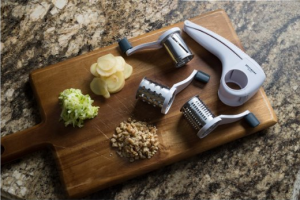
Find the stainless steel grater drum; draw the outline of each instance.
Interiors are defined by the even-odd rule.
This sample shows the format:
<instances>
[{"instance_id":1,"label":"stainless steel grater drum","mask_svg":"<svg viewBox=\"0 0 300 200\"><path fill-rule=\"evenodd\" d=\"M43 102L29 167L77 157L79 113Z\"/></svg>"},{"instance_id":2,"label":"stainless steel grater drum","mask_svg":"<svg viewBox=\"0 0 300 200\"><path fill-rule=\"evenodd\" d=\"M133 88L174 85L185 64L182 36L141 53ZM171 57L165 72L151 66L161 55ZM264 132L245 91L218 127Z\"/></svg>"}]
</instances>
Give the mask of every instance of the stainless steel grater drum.
<instances>
[{"instance_id":1,"label":"stainless steel grater drum","mask_svg":"<svg viewBox=\"0 0 300 200\"><path fill-rule=\"evenodd\" d=\"M219 121L221 121L221 119L215 117L209 109L202 101L198 96L195 96L192 98L187 102L183 105L180 111L182 112L184 116L194 128L198 131L207 124L211 124L211 125L207 130L202 133L201 132L200 138L204 137L214 130L217 126ZM213 121L215 123L210 123Z\"/></svg>"},{"instance_id":2,"label":"stainless steel grater drum","mask_svg":"<svg viewBox=\"0 0 300 200\"><path fill-rule=\"evenodd\" d=\"M193 70L193 72L185 79L175 84L170 88L166 86L160 84L148 79L149 78L143 78L139 86L136 94L136 98L148 103L149 104L154 105L152 106L157 107L161 108L161 112L164 114L167 114L175 98L176 94L177 94L187 87L192 81L194 79L203 83L207 83L210 79L209 75L208 75L203 72L195 70Z\"/></svg>"},{"instance_id":3,"label":"stainless steel grater drum","mask_svg":"<svg viewBox=\"0 0 300 200\"><path fill-rule=\"evenodd\" d=\"M163 108L164 104L164 103L167 99L167 105L173 104L172 103L173 101L175 96L169 94L174 93L169 87L160 84L148 79L149 78L143 78L140 84L136 94L136 98L137 98L154 106L155 107Z\"/></svg>"},{"instance_id":4,"label":"stainless steel grater drum","mask_svg":"<svg viewBox=\"0 0 300 200\"><path fill-rule=\"evenodd\" d=\"M180 35L180 31L177 31L169 35L164 39L163 38L162 43L165 48L168 52L171 57L175 63L175 67L178 68L183 66L187 63L192 60L194 56L193 55L188 47Z\"/></svg>"},{"instance_id":5,"label":"stainless steel grater drum","mask_svg":"<svg viewBox=\"0 0 300 200\"><path fill-rule=\"evenodd\" d=\"M255 127L259 125L259 122L255 116L251 113L248 110L240 114L236 115L222 115L215 117L213 113L210 110L202 101L198 96L194 96L188 101L183 105L180 111L182 112L184 116L194 128L198 131L197 135L199 138L203 138L213 131L216 128L220 125L225 124L231 123L239 120L243 118L245 118L246 122L252 127Z\"/></svg>"},{"instance_id":6,"label":"stainless steel grater drum","mask_svg":"<svg viewBox=\"0 0 300 200\"><path fill-rule=\"evenodd\" d=\"M175 63L175 67L178 68L183 66L187 63L192 60L194 56L182 38L180 34L180 30L177 26L165 32L159 37L157 41L141 44L137 46L133 47L132 46L130 42L125 38L122 39L118 41L119 46L122 52L128 56L140 51L143 50L159 49L163 47L167 50L172 59Z\"/></svg>"}]
</instances>

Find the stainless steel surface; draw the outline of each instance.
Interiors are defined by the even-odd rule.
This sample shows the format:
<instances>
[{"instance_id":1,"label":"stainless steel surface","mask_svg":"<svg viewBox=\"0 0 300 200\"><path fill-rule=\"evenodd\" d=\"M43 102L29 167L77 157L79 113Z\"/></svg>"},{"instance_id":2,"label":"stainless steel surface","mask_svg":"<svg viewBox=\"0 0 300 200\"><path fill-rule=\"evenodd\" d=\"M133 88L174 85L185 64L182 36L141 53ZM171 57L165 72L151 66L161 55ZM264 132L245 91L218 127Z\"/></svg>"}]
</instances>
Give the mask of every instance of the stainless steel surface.
<instances>
[{"instance_id":1,"label":"stainless steel surface","mask_svg":"<svg viewBox=\"0 0 300 200\"><path fill-rule=\"evenodd\" d=\"M163 41L162 42L164 46L175 63L176 68L181 67L190 61L194 57L190 50L186 44L183 40L179 33L175 33L171 34Z\"/></svg>"},{"instance_id":2,"label":"stainless steel surface","mask_svg":"<svg viewBox=\"0 0 300 200\"><path fill-rule=\"evenodd\" d=\"M154 107L158 107L162 108L167 95L169 94L170 90L171 89L166 86L164 86L148 79L147 78L143 78L140 84L136 94L136 98L148 103L149 104L153 105Z\"/></svg>"},{"instance_id":3,"label":"stainless steel surface","mask_svg":"<svg viewBox=\"0 0 300 200\"><path fill-rule=\"evenodd\" d=\"M182 112L185 117L196 130L200 130L207 122L211 121L215 117L209 109L202 101L198 96L194 96L187 102L183 105L180 111Z\"/></svg>"}]
</instances>

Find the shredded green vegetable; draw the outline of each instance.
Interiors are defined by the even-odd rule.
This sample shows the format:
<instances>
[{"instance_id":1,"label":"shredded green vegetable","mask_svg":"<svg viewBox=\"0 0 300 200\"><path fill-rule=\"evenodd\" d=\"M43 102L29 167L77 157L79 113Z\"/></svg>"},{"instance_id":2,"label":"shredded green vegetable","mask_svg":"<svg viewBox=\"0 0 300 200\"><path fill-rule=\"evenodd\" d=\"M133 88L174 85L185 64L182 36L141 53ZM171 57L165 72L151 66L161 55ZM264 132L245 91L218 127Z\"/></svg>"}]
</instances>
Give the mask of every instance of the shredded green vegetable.
<instances>
[{"instance_id":1,"label":"shredded green vegetable","mask_svg":"<svg viewBox=\"0 0 300 200\"><path fill-rule=\"evenodd\" d=\"M72 89L67 89L60 93L59 97L59 101L62 106L62 111L59 119L64 121L65 127L71 124L74 126L83 127L83 123L85 119L91 119L95 117L98 113L98 111L99 107L95 106L92 106L93 101L87 93L87 95L83 95L80 89L76 89L70 88Z\"/></svg>"}]
</instances>

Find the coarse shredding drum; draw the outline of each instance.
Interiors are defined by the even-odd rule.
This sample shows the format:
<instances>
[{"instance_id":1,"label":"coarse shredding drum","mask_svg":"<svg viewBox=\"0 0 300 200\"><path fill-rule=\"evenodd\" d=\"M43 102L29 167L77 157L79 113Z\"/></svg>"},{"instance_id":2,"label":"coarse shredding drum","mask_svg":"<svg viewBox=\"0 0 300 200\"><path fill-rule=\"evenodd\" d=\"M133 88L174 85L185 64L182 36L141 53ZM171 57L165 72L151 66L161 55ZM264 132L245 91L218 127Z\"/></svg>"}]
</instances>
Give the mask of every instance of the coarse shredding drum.
<instances>
[{"instance_id":1,"label":"coarse shredding drum","mask_svg":"<svg viewBox=\"0 0 300 200\"><path fill-rule=\"evenodd\" d=\"M194 96L182 106L181 110L180 110L188 121L198 132L197 134L199 138L203 138L213 131L217 126L234 122L244 118L249 125L251 127L255 127L259 125L260 123L254 115L254 114L249 112L248 110L242 113L235 115L222 115L215 117L214 115L198 96Z\"/></svg>"},{"instance_id":2,"label":"coarse shredding drum","mask_svg":"<svg viewBox=\"0 0 300 200\"><path fill-rule=\"evenodd\" d=\"M161 108L161 113L166 114L167 114L174 100L176 95L188 86L194 79L198 81L203 83L207 83L209 81L210 77L210 76L203 72L195 70L193 70L193 72L185 79L175 84L170 88L151 80L147 78L146 77L142 79L136 93L136 98L148 103L149 104L154 105L152 106L157 107Z\"/></svg>"},{"instance_id":3,"label":"coarse shredding drum","mask_svg":"<svg viewBox=\"0 0 300 200\"><path fill-rule=\"evenodd\" d=\"M148 79L149 78L143 78L140 84L136 94L136 98L140 99L144 102L146 102L149 104L153 105L154 107L158 107L162 108L166 97L170 92L170 88L166 86L160 84ZM168 104L172 103L173 99L174 101L174 96L169 100Z\"/></svg>"}]
</instances>

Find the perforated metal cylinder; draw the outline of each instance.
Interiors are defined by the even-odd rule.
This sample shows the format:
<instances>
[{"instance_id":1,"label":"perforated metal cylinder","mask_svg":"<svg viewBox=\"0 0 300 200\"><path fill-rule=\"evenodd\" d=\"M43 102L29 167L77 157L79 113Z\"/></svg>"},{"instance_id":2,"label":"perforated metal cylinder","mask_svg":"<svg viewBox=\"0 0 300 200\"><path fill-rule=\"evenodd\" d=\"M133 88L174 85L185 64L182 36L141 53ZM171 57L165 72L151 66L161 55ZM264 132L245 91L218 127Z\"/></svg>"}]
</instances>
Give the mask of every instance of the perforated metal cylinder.
<instances>
[{"instance_id":1,"label":"perforated metal cylinder","mask_svg":"<svg viewBox=\"0 0 300 200\"><path fill-rule=\"evenodd\" d=\"M162 108L167 94L170 92L170 88L150 80L146 78L143 78L140 84L136 94L136 98L148 103L149 104L153 105L154 107L158 107Z\"/></svg>"},{"instance_id":2,"label":"perforated metal cylinder","mask_svg":"<svg viewBox=\"0 0 300 200\"><path fill-rule=\"evenodd\" d=\"M176 68L181 67L190 61L191 61L194 56L193 55L190 50L186 44L183 40L179 33L175 32L177 33L170 34L166 39L162 41L162 43L175 63Z\"/></svg>"},{"instance_id":3,"label":"perforated metal cylinder","mask_svg":"<svg viewBox=\"0 0 300 200\"><path fill-rule=\"evenodd\" d=\"M184 116L189 122L196 130L200 130L208 121L213 120L214 116L215 117L209 109L202 101L198 96L195 96L192 98L187 102L183 105L180 111L182 112Z\"/></svg>"}]
</instances>

